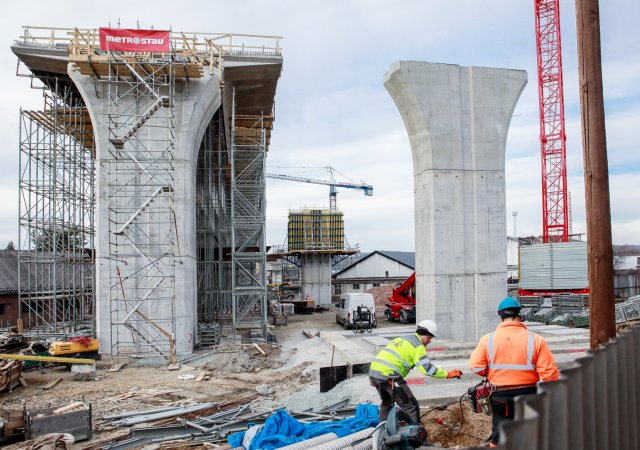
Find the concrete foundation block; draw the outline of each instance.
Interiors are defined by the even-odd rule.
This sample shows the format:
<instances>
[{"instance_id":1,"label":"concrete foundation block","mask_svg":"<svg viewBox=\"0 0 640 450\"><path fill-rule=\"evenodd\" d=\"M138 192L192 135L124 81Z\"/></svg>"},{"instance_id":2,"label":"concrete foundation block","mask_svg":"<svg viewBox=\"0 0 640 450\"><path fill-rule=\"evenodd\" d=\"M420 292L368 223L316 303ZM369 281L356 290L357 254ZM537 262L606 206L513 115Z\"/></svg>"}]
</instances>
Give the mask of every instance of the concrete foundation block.
<instances>
[{"instance_id":1,"label":"concrete foundation block","mask_svg":"<svg viewBox=\"0 0 640 450\"><path fill-rule=\"evenodd\" d=\"M95 379L96 375L96 364L71 364L71 370L73 379L79 381L91 381Z\"/></svg>"}]
</instances>

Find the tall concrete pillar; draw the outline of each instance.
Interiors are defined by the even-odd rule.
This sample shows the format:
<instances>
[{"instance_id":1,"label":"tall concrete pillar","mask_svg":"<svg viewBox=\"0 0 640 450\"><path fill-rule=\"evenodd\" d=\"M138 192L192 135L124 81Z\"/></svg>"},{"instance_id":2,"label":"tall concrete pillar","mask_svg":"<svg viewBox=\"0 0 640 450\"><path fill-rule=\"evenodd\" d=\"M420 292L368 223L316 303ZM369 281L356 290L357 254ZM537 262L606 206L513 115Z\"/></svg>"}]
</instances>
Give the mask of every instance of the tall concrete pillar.
<instances>
[{"instance_id":1,"label":"tall concrete pillar","mask_svg":"<svg viewBox=\"0 0 640 450\"><path fill-rule=\"evenodd\" d=\"M140 277L139 285L130 284L130 291L137 290L141 305L139 311L150 319L140 326L150 333L155 332L150 322L155 322L174 336L176 354L187 354L192 352L197 335L197 297L196 274L197 261L195 204L196 196L195 182L199 147L205 130L215 111L220 107L221 99L218 73L209 73L208 67L204 67L204 78L176 79L172 105L173 117L171 133L173 155L166 178L171 184L171 199L168 205L173 216L168 220L152 209L162 200L152 200L146 229L135 230L139 234L147 233L150 247L164 245L171 239L172 284L160 290L155 284L157 277L144 279L141 267L148 263L133 246L115 257L113 245L118 228L109 224L110 214L114 199L110 197L115 181L107 166L112 163L108 118L109 108L108 82L95 82L94 77L82 74L70 63L68 73L84 99L90 115L96 142L96 290L97 331L102 353L108 353L123 341L134 341L134 347L127 351L136 352L135 345L153 347L120 324L137 304L132 300L125 310L115 312L109 298L114 295L114 283L123 283L123 292L133 278ZM137 145L157 152L159 134L168 132L150 126L137 132L142 134ZM123 273L114 280L114 262L117 258ZM146 171L154 162L150 160L142 161ZM168 114L161 108L153 114L164 117ZM138 206L145 209L144 199L138 199ZM130 167L129 172L138 169L130 162ZM132 105L122 105L123 110L131 109Z\"/></svg>"},{"instance_id":2,"label":"tall concrete pillar","mask_svg":"<svg viewBox=\"0 0 640 450\"><path fill-rule=\"evenodd\" d=\"M439 327L438 337L474 341L498 324L497 305L506 294L506 225L504 168L507 133L514 108L527 80L526 71L462 66L412 61L400 61L392 64L384 79L384 84L400 111L408 133L412 150L414 171L417 311L417 320L434 319Z\"/></svg>"},{"instance_id":3,"label":"tall concrete pillar","mask_svg":"<svg viewBox=\"0 0 640 450\"><path fill-rule=\"evenodd\" d=\"M307 295L313 300L317 306L321 306L327 308L331 305L331 258L330 254L320 253L307 253L302 256L303 263L301 269L301 292L303 300Z\"/></svg>"}]
</instances>

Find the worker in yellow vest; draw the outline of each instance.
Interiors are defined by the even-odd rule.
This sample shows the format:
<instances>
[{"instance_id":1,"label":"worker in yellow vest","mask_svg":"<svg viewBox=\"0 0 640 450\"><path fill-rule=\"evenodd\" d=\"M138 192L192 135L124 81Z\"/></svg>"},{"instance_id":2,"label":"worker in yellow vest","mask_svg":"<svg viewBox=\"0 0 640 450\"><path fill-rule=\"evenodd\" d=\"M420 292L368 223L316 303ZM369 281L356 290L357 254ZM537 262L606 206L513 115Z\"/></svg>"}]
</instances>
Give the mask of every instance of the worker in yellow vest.
<instances>
[{"instance_id":1,"label":"worker in yellow vest","mask_svg":"<svg viewBox=\"0 0 640 450\"><path fill-rule=\"evenodd\" d=\"M396 338L379 352L370 365L369 377L371 385L375 387L381 399L379 414L380 422L385 421L395 402L416 424L420 424L420 415L418 402L404 379L413 367L418 367L423 374L435 378L461 378L462 372L457 369L447 371L432 364L426 353L426 347L437 334L437 324L431 320L424 320L417 324L417 329L415 334Z\"/></svg>"}]
</instances>

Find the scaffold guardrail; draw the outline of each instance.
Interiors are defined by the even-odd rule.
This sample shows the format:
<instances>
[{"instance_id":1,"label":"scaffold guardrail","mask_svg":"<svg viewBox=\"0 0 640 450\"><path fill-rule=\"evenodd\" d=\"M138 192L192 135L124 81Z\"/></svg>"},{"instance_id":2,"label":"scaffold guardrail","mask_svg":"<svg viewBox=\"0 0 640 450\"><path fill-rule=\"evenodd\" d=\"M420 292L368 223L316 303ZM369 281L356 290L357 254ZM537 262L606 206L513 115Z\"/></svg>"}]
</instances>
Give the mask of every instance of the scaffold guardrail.
<instances>
[{"instance_id":1,"label":"scaffold guardrail","mask_svg":"<svg viewBox=\"0 0 640 450\"><path fill-rule=\"evenodd\" d=\"M282 56L281 36L223 33L183 32L171 31L170 38L174 52L200 58L213 54L217 56L237 55L242 56ZM16 45L50 48L68 48L70 53L79 54L91 54L99 50L99 30L95 28L66 28L31 26L23 26L22 35L15 41Z\"/></svg>"}]
</instances>

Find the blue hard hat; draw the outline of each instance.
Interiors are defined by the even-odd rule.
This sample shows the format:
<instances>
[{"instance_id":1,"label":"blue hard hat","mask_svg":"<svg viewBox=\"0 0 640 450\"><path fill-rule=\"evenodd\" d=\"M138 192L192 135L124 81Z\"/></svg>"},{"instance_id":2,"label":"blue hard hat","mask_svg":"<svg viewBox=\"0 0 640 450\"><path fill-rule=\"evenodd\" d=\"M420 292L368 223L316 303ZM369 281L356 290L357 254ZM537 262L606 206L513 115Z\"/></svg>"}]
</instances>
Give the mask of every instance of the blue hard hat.
<instances>
[{"instance_id":1,"label":"blue hard hat","mask_svg":"<svg viewBox=\"0 0 640 450\"><path fill-rule=\"evenodd\" d=\"M515 308L522 308L520 304L515 298L511 297L505 297L500 303L498 307L498 312L500 312L506 309Z\"/></svg>"}]
</instances>

